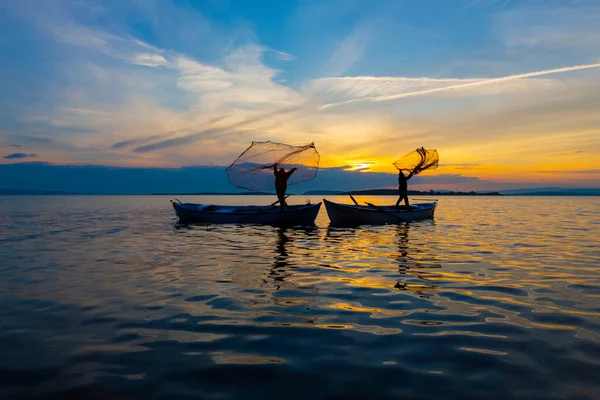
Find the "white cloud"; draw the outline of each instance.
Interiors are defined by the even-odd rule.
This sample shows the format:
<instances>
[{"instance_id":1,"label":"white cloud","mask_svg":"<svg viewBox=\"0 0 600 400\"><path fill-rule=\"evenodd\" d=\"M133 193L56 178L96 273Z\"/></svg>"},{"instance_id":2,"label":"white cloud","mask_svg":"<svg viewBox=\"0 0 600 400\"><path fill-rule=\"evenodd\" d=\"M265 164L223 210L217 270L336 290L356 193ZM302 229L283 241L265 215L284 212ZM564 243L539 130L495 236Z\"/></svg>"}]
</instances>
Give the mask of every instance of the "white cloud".
<instances>
[{"instance_id":1,"label":"white cloud","mask_svg":"<svg viewBox=\"0 0 600 400\"><path fill-rule=\"evenodd\" d=\"M132 64L150 67L166 66L169 62L160 53L164 51L135 38L118 36L107 32L89 28L73 23L69 23L63 26L53 26L49 28L57 41L66 44L83 48L89 51L94 51L109 57L121 60Z\"/></svg>"},{"instance_id":2,"label":"white cloud","mask_svg":"<svg viewBox=\"0 0 600 400\"><path fill-rule=\"evenodd\" d=\"M202 64L196 61L183 56L178 56L175 61L175 65L181 75L178 81L178 87L185 90L201 94L226 89L232 85L231 76L229 73L220 68Z\"/></svg>"},{"instance_id":3,"label":"white cloud","mask_svg":"<svg viewBox=\"0 0 600 400\"><path fill-rule=\"evenodd\" d=\"M273 82L278 71L264 64L261 59L265 51L264 47L253 45L247 45L237 48L222 59L222 67L217 70L221 79L225 80L230 83L226 91L214 91L203 93L202 97L206 103L210 103L222 105L227 105L231 108L236 109L242 113L249 108L259 111L271 111L275 108L287 107L305 100L301 95L294 90Z\"/></svg>"},{"instance_id":4,"label":"white cloud","mask_svg":"<svg viewBox=\"0 0 600 400\"><path fill-rule=\"evenodd\" d=\"M150 67L157 67L169 65L167 61L162 55L149 53L138 53L134 55L134 56L131 62L133 64L145 66Z\"/></svg>"}]
</instances>

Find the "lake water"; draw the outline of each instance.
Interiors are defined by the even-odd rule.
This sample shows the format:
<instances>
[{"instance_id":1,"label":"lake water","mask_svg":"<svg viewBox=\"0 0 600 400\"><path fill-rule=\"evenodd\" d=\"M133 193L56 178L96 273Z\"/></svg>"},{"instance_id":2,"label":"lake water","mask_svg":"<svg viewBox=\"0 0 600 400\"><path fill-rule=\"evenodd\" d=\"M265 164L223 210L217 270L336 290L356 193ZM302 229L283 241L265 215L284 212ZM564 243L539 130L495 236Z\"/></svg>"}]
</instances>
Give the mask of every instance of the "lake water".
<instances>
[{"instance_id":1,"label":"lake water","mask_svg":"<svg viewBox=\"0 0 600 400\"><path fill-rule=\"evenodd\" d=\"M283 229L261 226L177 226L167 196L19 197L0 197L0 397L152 398L270 398L315 399L323 398L498 399L600 399L600 198L472 197L441 197L434 220L378 227L329 228L324 207L314 229ZM188 197L184 201L224 204L267 204L274 200L267 197ZM392 198L363 198L378 205L393 202ZM350 202L332 195L331 200Z\"/></svg>"}]
</instances>

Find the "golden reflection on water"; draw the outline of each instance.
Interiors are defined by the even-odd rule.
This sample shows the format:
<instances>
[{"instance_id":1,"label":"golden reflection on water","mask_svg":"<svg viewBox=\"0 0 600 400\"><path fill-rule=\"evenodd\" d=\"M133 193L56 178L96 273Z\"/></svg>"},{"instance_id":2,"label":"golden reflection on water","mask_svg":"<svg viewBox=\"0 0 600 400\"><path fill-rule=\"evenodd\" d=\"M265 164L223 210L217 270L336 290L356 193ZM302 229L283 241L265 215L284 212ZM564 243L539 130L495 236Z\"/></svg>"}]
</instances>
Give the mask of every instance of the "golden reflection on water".
<instances>
[{"instance_id":1,"label":"golden reflection on water","mask_svg":"<svg viewBox=\"0 0 600 400\"><path fill-rule=\"evenodd\" d=\"M175 240L154 250L150 259L139 253L118 255L111 260L116 271L126 265L129 272L142 273L150 268L149 282L184 292L184 298L192 300L176 303L179 310L198 315L211 315L223 318L219 323L226 323L227 318L249 321L264 317L294 319L283 323L293 326L308 324L313 328L352 329L362 324L323 324L318 322L336 320L336 315L320 315L318 310L336 310L354 315L365 314L371 319L404 318L427 309L428 318L419 320L423 326L433 326L438 323L433 316L448 312L472 316L484 311L499 315L488 320L509 322L525 327L539 327L545 329L576 329L572 324L535 321L511 310L518 307L531 312L596 318L600 315L599 310L575 308L573 296L582 298L581 291L570 289L573 285L585 285L590 274L597 272L593 266L577 265L577 274L564 266L570 259L547 259L552 268L546 268L539 261L544 252L533 255L531 249L548 247L553 240L565 244L561 235L548 234L530 215L527 234L517 238L514 233L524 221L513 219L514 229L506 230L505 214L523 211L501 200L491 202L486 214L473 213L467 222L461 223L465 216L462 207L455 207L443 200L435 220L384 226L366 226L354 228L317 227L308 229L257 227L185 226L175 230ZM101 278L100 286L105 290L128 298L121 276ZM54 296L73 297L69 282L80 278L72 275L60 276ZM89 253L78 253L75 248L70 255L71 261L85 262ZM216 293L216 298L194 300L194 293ZM366 291L350 301L337 294L353 293L357 290ZM138 288L135 293L148 294L161 288ZM158 308L174 301L154 299L153 304ZM551 290L552 296L537 294L534 290ZM428 302L418 303L401 295L413 296ZM589 301L598 297L590 292L582 296ZM407 309L395 309L394 304L408 303ZM227 298L232 304L220 305L218 298ZM127 236L122 243L140 245ZM97 244L113 245L104 236ZM369 197L368 201L382 203L381 199ZM275 321L260 321L265 325L280 323ZM571 300L570 305L552 300ZM442 325L451 325L451 321L442 321ZM303 314L300 309L313 310ZM95 249L101 254L102 246ZM382 328L374 324L373 330ZM504 227L502 234L496 233Z\"/></svg>"}]
</instances>

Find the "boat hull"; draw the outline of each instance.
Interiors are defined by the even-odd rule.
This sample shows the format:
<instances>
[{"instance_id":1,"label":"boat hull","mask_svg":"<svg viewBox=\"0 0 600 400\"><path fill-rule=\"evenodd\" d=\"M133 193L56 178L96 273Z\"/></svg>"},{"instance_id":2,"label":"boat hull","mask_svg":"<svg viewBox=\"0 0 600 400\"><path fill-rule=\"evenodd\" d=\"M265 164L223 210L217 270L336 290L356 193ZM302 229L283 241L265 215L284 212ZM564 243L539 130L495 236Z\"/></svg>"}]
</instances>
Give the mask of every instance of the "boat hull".
<instances>
[{"instance_id":1,"label":"boat hull","mask_svg":"<svg viewBox=\"0 0 600 400\"><path fill-rule=\"evenodd\" d=\"M364 206L344 204L332 202L324 199L325 208L332 224L343 225L373 225L390 224L429 219L433 218L437 202L417 204L408 209L397 209L392 206Z\"/></svg>"},{"instance_id":2,"label":"boat hull","mask_svg":"<svg viewBox=\"0 0 600 400\"><path fill-rule=\"evenodd\" d=\"M290 206L285 210L280 210L280 206L228 206L188 203L181 203L177 201L170 201L180 222L189 223L230 224L254 224L277 225L302 225L307 226L314 225L315 220L319 211L321 204L295 205Z\"/></svg>"}]
</instances>

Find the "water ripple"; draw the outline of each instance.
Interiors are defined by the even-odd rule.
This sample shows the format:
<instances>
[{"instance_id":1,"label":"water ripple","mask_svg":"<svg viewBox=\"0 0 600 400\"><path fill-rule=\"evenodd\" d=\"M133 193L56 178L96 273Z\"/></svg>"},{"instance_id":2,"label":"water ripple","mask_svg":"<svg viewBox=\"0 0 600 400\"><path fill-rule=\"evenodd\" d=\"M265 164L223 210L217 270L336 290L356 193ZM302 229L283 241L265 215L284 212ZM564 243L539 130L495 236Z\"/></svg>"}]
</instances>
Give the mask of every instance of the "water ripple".
<instances>
[{"instance_id":1,"label":"water ripple","mask_svg":"<svg viewBox=\"0 0 600 400\"><path fill-rule=\"evenodd\" d=\"M442 198L435 220L399 225L344 228L330 227L323 210L314 228L298 229L257 226L181 226L176 224L165 197L56 197L0 197L0 355L0 397L56 396L138 398L186 397L203 398L453 398L594 399L600 390L600 293L599 198ZM269 198L204 198L204 202L269 202ZM385 197L366 200L383 204Z\"/></svg>"}]
</instances>

